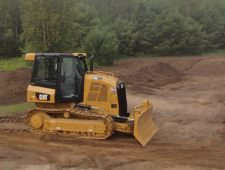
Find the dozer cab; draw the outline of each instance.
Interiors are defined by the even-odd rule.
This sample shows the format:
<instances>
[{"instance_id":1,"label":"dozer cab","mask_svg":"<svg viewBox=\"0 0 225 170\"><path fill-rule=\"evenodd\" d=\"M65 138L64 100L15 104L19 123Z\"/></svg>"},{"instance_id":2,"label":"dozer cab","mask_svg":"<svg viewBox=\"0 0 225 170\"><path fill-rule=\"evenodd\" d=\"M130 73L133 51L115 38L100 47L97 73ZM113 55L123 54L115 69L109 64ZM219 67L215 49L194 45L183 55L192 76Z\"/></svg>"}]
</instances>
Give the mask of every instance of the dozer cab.
<instances>
[{"instance_id":1,"label":"dozer cab","mask_svg":"<svg viewBox=\"0 0 225 170\"><path fill-rule=\"evenodd\" d=\"M54 133L66 136L75 136L80 138L95 139L105 139L109 137L115 132L121 132L131 134L133 134L142 146L145 146L157 131L158 129L153 121L151 116L152 104L148 101L144 101L140 106L133 108L129 114L127 111L127 104L125 84L112 73L100 71L93 71L93 57L90 57L90 67L88 68L86 60L87 56L85 53L27 53L25 59L29 61L34 61L31 81L27 89L27 101L35 103L37 107L27 113L27 123L33 130L42 132L43 133Z\"/></svg>"}]
</instances>

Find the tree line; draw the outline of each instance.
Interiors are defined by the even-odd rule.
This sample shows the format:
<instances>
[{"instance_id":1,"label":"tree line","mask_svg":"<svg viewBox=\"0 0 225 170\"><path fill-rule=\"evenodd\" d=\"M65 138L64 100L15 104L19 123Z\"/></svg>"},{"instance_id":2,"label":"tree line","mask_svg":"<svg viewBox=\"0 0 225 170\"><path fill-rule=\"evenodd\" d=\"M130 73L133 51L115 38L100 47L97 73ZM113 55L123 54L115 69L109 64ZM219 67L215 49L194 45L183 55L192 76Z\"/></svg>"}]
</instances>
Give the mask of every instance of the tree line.
<instances>
[{"instance_id":1,"label":"tree line","mask_svg":"<svg viewBox=\"0 0 225 170\"><path fill-rule=\"evenodd\" d=\"M203 52L224 49L225 43L225 1L221 0L128 0L0 0L0 58L20 56L22 54L28 52L71 52L78 51L96 55L97 62L102 65L111 65L116 58L127 56L150 55L185 55L200 54Z\"/></svg>"}]
</instances>

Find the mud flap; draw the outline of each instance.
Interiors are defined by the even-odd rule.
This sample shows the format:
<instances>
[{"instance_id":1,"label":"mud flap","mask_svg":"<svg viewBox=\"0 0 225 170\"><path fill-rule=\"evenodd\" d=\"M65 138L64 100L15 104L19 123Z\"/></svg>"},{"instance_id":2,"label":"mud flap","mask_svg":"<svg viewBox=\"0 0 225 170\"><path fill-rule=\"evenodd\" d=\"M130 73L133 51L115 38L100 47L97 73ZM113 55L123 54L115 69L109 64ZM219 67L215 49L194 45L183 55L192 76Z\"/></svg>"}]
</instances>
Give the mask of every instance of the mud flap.
<instances>
[{"instance_id":1,"label":"mud flap","mask_svg":"<svg viewBox=\"0 0 225 170\"><path fill-rule=\"evenodd\" d=\"M152 108L153 108L152 104L148 101L145 101L142 106L136 107L134 110L134 131L133 133L135 137L142 146L145 146L157 132L158 130L158 128L152 119L151 112Z\"/></svg>"}]
</instances>

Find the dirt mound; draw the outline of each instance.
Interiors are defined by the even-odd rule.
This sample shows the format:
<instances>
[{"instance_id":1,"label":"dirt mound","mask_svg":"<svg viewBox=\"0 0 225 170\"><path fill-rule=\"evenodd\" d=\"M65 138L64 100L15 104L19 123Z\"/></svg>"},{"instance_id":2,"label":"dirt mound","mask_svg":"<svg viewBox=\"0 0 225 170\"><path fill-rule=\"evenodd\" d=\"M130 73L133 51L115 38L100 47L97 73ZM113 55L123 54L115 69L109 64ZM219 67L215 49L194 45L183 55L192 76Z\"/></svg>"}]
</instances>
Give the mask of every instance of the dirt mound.
<instances>
[{"instance_id":1,"label":"dirt mound","mask_svg":"<svg viewBox=\"0 0 225 170\"><path fill-rule=\"evenodd\" d=\"M121 62L115 65L114 69L108 70L117 74L121 80L125 81L130 89L137 92L151 94L153 91L153 89L157 89L168 84L175 83L182 80L183 73L175 68L170 64L163 62L157 61L157 62L150 60L130 60L122 62Z\"/></svg>"},{"instance_id":2,"label":"dirt mound","mask_svg":"<svg viewBox=\"0 0 225 170\"><path fill-rule=\"evenodd\" d=\"M11 104L23 102L26 100L26 96L25 95L27 86L30 80L31 75L31 71L28 69L19 69L19 70L11 72L0 72L0 105Z\"/></svg>"},{"instance_id":3,"label":"dirt mound","mask_svg":"<svg viewBox=\"0 0 225 170\"><path fill-rule=\"evenodd\" d=\"M216 59L204 60L198 63L191 68L188 73L192 76L224 76L225 74L225 59L223 58L218 58Z\"/></svg>"}]
</instances>

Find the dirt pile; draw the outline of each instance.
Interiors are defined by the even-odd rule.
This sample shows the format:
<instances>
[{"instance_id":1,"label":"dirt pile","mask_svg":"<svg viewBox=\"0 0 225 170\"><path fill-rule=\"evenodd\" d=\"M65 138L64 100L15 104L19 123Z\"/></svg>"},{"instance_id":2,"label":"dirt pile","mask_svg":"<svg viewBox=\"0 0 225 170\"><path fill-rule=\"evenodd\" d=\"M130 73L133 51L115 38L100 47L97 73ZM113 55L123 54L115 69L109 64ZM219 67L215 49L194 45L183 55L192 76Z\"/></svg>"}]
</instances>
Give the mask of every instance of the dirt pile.
<instances>
[{"instance_id":1,"label":"dirt pile","mask_svg":"<svg viewBox=\"0 0 225 170\"><path fill-rule=\"evenodd\" d=\"M0 72L0 105L12 104L17 103L23 102L26 100L26 96L25 95L27 86L30 80L31 75L31 71L28 69L18 69L20 70L9 72Z\"/></svg>"},{"instance_id":2,"label":"dirt pile","mask_svg":"<svg viewBox=\"0 0 225 170\"><path fill-rule=\"evenodd\" d=\"M194 76L221 76L225 75L225 59L223 58L215 59L204 60L198 63L191 68L188 72L189 75Z\"/></svg>"},{"instance_id":3,"label":"dirt pile","mask_svg":"<svg viewBox=\"0 0 225 170\"><path fill-rule=\"evenodd\" d=\"M175 83L182 80L183 74L182 72L178 70L170 64L165 62L155 62L151 60L138 60L130 62L123 61L115 65L114 69L109 69L109 71L111 71L115 73L122 80L126 82L128 87L132 90L137 92L151 94L153 91L153 89L157 89L168 84L170 84Z\"/></svg>"}]
</instances>

